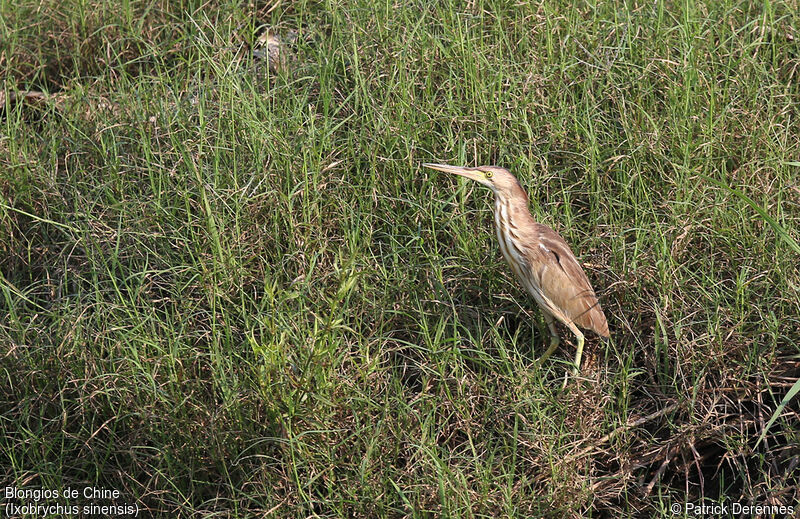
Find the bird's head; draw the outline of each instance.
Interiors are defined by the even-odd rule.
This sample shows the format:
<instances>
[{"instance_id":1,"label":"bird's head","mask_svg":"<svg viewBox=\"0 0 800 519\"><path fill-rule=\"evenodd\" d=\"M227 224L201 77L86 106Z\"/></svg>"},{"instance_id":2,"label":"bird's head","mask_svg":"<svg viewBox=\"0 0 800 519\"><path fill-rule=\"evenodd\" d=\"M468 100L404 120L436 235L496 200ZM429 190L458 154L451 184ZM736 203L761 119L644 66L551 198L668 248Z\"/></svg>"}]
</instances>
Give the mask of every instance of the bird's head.
<instances>
[{"instance_id":1,"label":"bird's head","mask_svg":"<svg viewBox=\"0 0 800 519\"><path fill-rule=\"evenodd\" d=\"M507 195L516 194L517 190L522 190L521 186L517 179L507 169L497 166L464 167L439 164L426 163L422 166L436 170L462 176L476 181L490 188L497 195Z\"/></svg>"}]
</instances>

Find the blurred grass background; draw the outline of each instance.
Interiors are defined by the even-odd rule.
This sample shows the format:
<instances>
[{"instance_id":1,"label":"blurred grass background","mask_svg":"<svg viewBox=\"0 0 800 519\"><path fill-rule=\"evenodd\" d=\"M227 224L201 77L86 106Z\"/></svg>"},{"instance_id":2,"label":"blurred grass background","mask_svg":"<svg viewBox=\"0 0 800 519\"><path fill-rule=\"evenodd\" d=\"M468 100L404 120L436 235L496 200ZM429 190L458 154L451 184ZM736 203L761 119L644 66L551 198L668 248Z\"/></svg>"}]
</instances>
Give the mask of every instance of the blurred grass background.
<instances>
[{"instance_id":1,"label":"blurred grass background","mask_svg":"<svg viewBox=\"0 0 800 519\"><path fill-rule=\"evenodd\" d=\"M797 403L790 404L759 447L754 442L778 402L799 375L800 280L797 255L752 207L705 177L739 190L766 211L789 236L800 241L799 3L797 1L511 2L494 1L390 3L192 1L24 0L0 4L0 486L59 489L84 485L117 489L153 517L538 517L669 516L672 502L798 503ZM494 241L490 192L419 167L428 161L508 166L529 191L533 215L562 233L583 262L608 316L613 340L607 347L590 337L582 376L562 392L559 381L574 350L566 343L540 372L531 368L548 339L541 315L513 278ZM256 49L267 28L285 37L286 65L271 71Z\"/></svg>"}]
</instances>

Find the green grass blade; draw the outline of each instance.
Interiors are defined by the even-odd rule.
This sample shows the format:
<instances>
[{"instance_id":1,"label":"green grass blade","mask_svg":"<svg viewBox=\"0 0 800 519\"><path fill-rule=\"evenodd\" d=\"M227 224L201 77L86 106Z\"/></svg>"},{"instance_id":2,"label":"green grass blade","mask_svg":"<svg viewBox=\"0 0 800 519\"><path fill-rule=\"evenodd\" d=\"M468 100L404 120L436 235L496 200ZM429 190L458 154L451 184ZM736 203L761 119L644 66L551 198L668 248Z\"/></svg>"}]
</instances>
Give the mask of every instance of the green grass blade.
<instances>
[{"instance_id":1,"label":"green grass blade","mask_svg":"<svg viewBox=\"0 0 800 519\"><path fill-rule=\"evenodd\" d=\"M762 431L754 448L757 448L761 441L765 438L768 431L772 425L781 414L786 405L800 392L800 378L790 389L782 400Z\"/></svg>"},{"instance_id":2,"label":"green grass blade","mask_svg":"<svg viewBox=\"0 0 800 519\"><path fill-rule=\"evenodd\" d=\"M775 230L776 234L780 237L796 252L800 255L800 244L797 243L783 226L782 226L764 209L744 193L724 183L704 175L700 175L707 180L718 186L739 198L749 205Z\"/></svg>"},{"instance_id":3,"label":"green grass blade","mask_svg":"<svg viewBox=\"0 0 800 519\"><path fill-rule=\"evenodd\" d=\"M784 227L782 226L760 206L744 193L710 177L704 176L705 179L720 187L744 201L754 209L775 231L794 251L800 254L800 246L792 237ZM781 414L786 405L800 392L800 378L790 389L778 406L761 433L755 447L757 447L765 437L770 427ZM800 165L800 163L787 163L791 165Z\"/></svg>"}]
</instances>

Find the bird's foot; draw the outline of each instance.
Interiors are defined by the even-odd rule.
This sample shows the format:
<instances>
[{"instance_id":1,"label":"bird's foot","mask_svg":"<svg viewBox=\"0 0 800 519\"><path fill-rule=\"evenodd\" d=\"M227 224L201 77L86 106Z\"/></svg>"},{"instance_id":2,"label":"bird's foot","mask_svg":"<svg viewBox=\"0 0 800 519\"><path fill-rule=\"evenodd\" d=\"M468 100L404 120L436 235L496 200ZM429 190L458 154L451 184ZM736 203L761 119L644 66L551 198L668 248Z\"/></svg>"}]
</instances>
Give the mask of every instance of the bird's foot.
<instances>
[{"instance_id":1,"label":"bird's foot","mask_svg":"<svg viewBox=\"0 0 800 519\"><path fill-rule=\"evenodd\" d=\"M536 362L536 367L538 370L549 357L558 346L560 344L560 340L556 335L551 338L550 344L548 348L545 352Z\"/></svg>"}]
</instances>

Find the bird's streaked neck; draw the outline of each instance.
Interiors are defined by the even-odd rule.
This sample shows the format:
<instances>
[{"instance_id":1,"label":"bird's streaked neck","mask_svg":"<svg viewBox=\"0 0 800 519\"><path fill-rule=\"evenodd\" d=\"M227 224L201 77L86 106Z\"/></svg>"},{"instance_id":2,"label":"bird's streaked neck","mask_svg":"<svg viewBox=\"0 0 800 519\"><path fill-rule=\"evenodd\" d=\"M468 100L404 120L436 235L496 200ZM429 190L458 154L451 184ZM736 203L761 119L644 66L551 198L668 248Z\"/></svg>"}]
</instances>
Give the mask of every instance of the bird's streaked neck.
<instances>
[{"instance_id":1,"label":"bird's streaked neck","mask_svg":"<svg viewBox=\"0 0 800 519\"><path fill-rule=\"evenodd\" d=\"M518 223L525 221L528 223L535 223L535 219L531 215L529 208L529 202L527 194L522 187L518 185L511 192L505 191L495 190L495 217L499 218L501 214L510 219L514 220Z\"/></svg>"}]
</instances>

